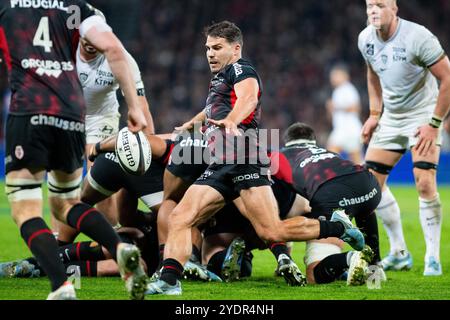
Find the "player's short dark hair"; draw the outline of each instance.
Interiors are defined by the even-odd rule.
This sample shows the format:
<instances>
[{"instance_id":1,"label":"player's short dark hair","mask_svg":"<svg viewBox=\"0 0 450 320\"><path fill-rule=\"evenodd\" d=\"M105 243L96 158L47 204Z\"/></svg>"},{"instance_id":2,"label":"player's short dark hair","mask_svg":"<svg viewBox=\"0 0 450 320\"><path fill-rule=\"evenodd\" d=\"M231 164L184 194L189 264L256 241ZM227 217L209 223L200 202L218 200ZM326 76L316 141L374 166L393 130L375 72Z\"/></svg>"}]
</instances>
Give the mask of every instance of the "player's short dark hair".
<instances>
[{"instance_id":1,"label":"player's short dark hair","mask_svg":"<svg viewBox=\"0 0 450 320\"><path fill-rule=\"evenodd\" d=\"M287 143L294 140L298 140L302 139L307 140L316 140L316 136L313 129L309 125L305 124L306 123L297 122L288 127L288 128L285 132L283 138L285 143Z\"/></svg>"},{"instance_id":2,"label":"player's short dark hair","mask_svg":"<svg viewBox=\"0 0 450 320\"><path fill-rule=\"evenodd\" d=\"M229 21L224 21L214 23L204 29L204 33L206 37L210 36L213 37L222 38L226 39L228 43L239 43L242 47L243 43L243 36L241 31L237 25Z\"/></svg>"}]
</instances>

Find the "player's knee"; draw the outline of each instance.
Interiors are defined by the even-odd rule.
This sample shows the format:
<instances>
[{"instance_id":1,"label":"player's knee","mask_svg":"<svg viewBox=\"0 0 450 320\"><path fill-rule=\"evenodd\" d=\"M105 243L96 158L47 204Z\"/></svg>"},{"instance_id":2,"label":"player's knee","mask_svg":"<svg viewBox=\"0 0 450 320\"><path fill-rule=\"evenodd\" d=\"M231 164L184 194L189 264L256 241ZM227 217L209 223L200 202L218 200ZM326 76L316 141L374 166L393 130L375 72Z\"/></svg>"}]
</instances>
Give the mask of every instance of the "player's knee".
<instances>
[{"instance_id":1,"label":"player's knee","mask_svg":"<svg viewBox=\"0 0 450 320\"><path fill-rule=\"evenodd\" d=\"M421 162L415 162L414 165L414 173L416 185L417 190L420 196L424 198L428 198L432 196L436 193L436 170L437 166L431 163Z\"/></svg>"},{"instance_id":2,"label":"player's knee","mask_svg":"<svg viewBox=\"0 0 450 320\"><path fill-rule=\"evenodd\" d=\"M74 179L72 181L64 182L57 181L52 175L48 175L48 195L51 209L54 214L59 220L63 221L65 213L72 205L78 203L80 200L80 188L82 179L81 176Z\"/></svg>"}]
</instances>

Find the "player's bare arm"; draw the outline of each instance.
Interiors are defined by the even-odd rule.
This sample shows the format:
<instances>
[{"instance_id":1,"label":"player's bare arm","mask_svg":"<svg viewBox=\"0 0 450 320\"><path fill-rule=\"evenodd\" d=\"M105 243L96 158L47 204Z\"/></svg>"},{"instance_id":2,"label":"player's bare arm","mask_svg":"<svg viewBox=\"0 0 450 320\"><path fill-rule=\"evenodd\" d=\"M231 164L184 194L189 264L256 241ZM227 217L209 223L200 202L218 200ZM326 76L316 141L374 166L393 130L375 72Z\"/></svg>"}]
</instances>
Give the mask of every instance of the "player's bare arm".
<instances>
[{"instance_id":1,"label":"player's bare arm","mask_svg":"<svg viewBox=\"0 0 450 320\"><path fill-rule=\"evenodd\" d=\"M383 103L382 100L382 90L379 77L377 75L373 70L370 65L367 65L367 78L369 99L370 109L370 116L366 121L363 127L362 131L362 135L363 143L368 144L371 138L374 131L378 125L379 119L381 115Z\"/></svg>"},{"instance_id":2,"label":"player's bare arm","mask_svg":"<svg viewBox=\"0 0 450 320\"><path fill-rule=\"evenodd\" d=\"M245 119L256 109L258 102L258 98L259 88L258 81L254 78L248 78L236 84L234 88L237 98L235 106L226 118L222 120L216 120L208 119L208 121L220 127L224 127L227 133L231 133L235 135L240 136L241 135L239 131L237 126Z\"/></svg>"},{"instance_id":3,"label":"player's bare arm","mask_svg":"<svg viewBox=\"0 0 450 320\"><path fill-rule=\"evenodd\" d=\"M450 63L448 57L445 57L429 68L431 72L436 78L440 82L440 86L437 104L429 124L423 126L418 129L417 135L419 139L415 147L420 156L427 156L432 148L434 147L438 137L439 129L443 120L446 116L450 108Z\"/></svg>"},{"instance_id":4,"label":"player's bare arm","mask_svg":"<svg viewBox=\"0 0 450 320\"><path fill-rule=\"evenodd\" d=\"M150 107L148 103L147 98L144 96L138 96L138 101L140 106L141 106L144 113L145 119L147 123L147 125L144 130L145 135L150 135L155 134L155 131L153 118L150 111Z\"/></svg>"},{"instance_id":5,"label":"player's bare arm","mask_svg":"<svg viewBox=\"0 0 450 320\"><path fill-rule=\"evenodd\" d=\"M177 131L188 131L193 129L196 122L197 123L204 123L206 119L206 114L203 110L200 112L190 120L182 125L174 128Z\"/></svg>"},{"instance_id":6,"label":"player's bare arm","mask_svg":"<svg viewBox=\"0 0 450 320\"><path fill-rule=\"evenodd\" d=\"M123 92L128 106L128 127L133 132L137 132L143 129L147 126L147 122L144 113L137 97L135 83L132 76L131 70L127 61L123 47L119 39L110 31L105 31L99 30L95 27L92 27L86 31L85 38L99 51L104 54L108 62L113 73L116 77Z\"/></svg>"}]
</instances>

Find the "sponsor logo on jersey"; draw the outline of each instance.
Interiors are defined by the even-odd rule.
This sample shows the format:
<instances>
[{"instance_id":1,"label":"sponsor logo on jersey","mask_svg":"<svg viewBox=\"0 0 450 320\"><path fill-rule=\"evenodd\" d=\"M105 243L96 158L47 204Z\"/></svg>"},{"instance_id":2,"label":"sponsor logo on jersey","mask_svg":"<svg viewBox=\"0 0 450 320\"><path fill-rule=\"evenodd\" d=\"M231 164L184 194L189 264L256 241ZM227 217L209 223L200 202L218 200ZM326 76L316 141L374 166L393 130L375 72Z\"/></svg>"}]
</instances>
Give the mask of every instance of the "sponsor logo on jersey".
<instances>
[{"instance_id":1,"label":"sponsor logo on jersey","mask_svg":"<svg viewBox=\"0 0 450 320\"><path fill-rule=\"evenodd\" d=\"M348 199L346 198L344 198L338 202L341 207L346 207L352 205L360 204L368 201L375 197L378 193L377 189L375 187L371 192L362 196Z\"/></svg>"},{"instance_id":2,"label":"sponsor logo on jersey","mask_svg":"<svg viewBox=\"0 0 450 320\"><path fill-rule=\"evenodd\" d=\"M63 71L73 71L74 69L73 63L69 61L67 62L63 62L47 60L33 59L22 59L21 64L22 68L26 70L29 69L36 69L36 73L40 76L46 75L51 76L57 78L60 76Z\"/></svg>"},{"instance_id":3,"label":"sponsor logo on jersey","mask_svg":"<svg viewBox=\"0 0 450 320\"><path fill-rule=\"evenodd\" d=\"M37 8L48 9L57 9L65 11L68 11L68 8L64 6L64 2L63 1L55 0L10 0L11 9L12 8L17 8L15 7L24 8L32 8L39 9Z\"/></svg>"},{"instance_id":4,"label":"sponsor logo on jersey","mask_svg":"<svg viewBox=\"0 0 450 320\"><path fill-rule=\"evenodd\" d=\"M38 114L40 115L35 115L30 118L30 123L35 126L39 125L43 125L56 127L63 130L68 131L85 132L85 127L84 123L58 118L54 116L50 116L42 114Z\"/></svg>"},{"instance_id":5,"label":"sponsor logo on jersey","mask_svg":"<svg viewBox=\"0 0 450 320\"><path fill-rule=\"evenodd\" d=\"M393 50L394 51L393 60L395 62L405 62L407 61L406 48L394 47Z\"/></svg>"},{"instance_id":6,"label":"sponsor logo on jersey","mask_svg":"<svg viewBox=\"0 0 450 320\"><path fill-rule=\"evenodd\" d=\"M251 174L247 174L238 176L233 178L232 181L234 183L240 182L244 181L255 180L260 178L260 175L258 173L255 173Z\"/></svg>"},{"instance_id":7,"label":"sponsor logo on jersey","mask_svg":"<svg viewBox=\"0 0 450 320\"><path fill-rule=\"evenodd\" d=\"M237 63L233 64L233 65L235 73L236 78L237 77L243 73L242 66L240 64Z\"/></svg>"},{"instance_id":8,"label":"sponsor logo on jersey","mask_svg":"<svg viewBox=\"0 0 450 320\"><path fill-rule=\"evenodd\" d=\"M327 159L331 159L336 157L336 155L331 153L324 153L326 154L314 155L302 161L299 166L301 168L303 168L310 163L316 163Z\"/></svg>"},{"instance_id":9,"label":"sponsor logo on jersey","mask_svg":"<svg viewBox=\"0 0 450 320\"><path fill-rule=\"evenodd\" d=\"M374 44L366 44L366 54L370 56L373 56L374 54Z\"/></svg>"}]
</instances>

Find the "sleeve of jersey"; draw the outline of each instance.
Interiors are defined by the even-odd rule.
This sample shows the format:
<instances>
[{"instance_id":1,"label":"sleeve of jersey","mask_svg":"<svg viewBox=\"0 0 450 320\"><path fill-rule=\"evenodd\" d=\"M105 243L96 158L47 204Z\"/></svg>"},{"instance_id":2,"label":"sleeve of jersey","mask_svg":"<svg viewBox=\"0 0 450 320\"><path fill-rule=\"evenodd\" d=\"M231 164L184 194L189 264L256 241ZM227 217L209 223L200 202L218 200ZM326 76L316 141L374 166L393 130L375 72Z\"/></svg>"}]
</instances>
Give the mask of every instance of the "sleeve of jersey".
<instances>
[{"instance_id":1,"label":"sleeve of jersey","mask_svg":"<svg viewBox=\"0 0 450 320\"><path fill-rule=\"evenodd\" d=\"M417 44L416 47L416 52L418 59L424 66L429 67L433 65L439 61L445 54L445 53L439 41L436 36L431 33L430 31L423 27L417 32L416 37Z\"/></svg>"},{"instance_id":2,"label":"sleeve of jersey","mask_svg":"<svg viewBox=\"0 0 450 320\"><path fill-rule=\"evenodd\" d=\"M258 81L258 76L255 70L250 66L246 65L242 65L238 63L234 63L232 67L229 72L230 82L234 85L246 79L250 78L254 78Z\"/></svg>"},{"instance_id":3,"label":"sleeve of jersey","mask_svg":"<svg viewBox=\"0 0 450 320\"><path fill-rule=\"evenodd\" d=\"M126 53L127 60L129 65L135 82L136 88L138 91L138 93L144 89L144 83L143 83L141 75L140 70L134 58L127 52Z\"/></svg>"},{"instance_id":4,"label":"sleeve of jersey","mask_svg":"<svg viewBox=\"0 0 450 320\"><path fill-rule=\"evenodd\" d=\"M362 56L367 63L368 61L366 54L365 47L364 41L365 42L363 37L363 33L360 33L360 34L358 38L358 48L361 53Z\"/></svg>"}]
</instances>

